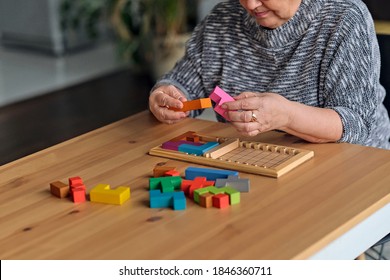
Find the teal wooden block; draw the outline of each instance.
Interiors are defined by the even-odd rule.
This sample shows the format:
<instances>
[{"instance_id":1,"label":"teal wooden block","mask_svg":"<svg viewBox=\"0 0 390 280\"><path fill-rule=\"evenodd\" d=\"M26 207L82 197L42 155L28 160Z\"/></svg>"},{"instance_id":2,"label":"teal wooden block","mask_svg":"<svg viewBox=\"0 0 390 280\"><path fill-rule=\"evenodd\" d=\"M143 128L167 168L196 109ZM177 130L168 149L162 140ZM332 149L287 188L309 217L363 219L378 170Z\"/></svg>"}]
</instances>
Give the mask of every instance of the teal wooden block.
<instances>
[{"instance_id":1,"label":"teal wooden block","mask_svg":"<svg viewBox=\"0 0 390 280\"><path fill-rule=\"evenodd\" d=\"M149 194L150 202L150 208L172 208L175 210L182 210L186 209L186 199L183 191L175 192L161 192L161 190L150 190Z\"/></svg>"},{"instance_id":2,"label":"teal wooden block","mask_svg":"<svg viewBox=\"0 0 390 280\"><path fill-rule=\"evenodd\" d=\"M173 195L173 209L176 210L185 210L186 208L186 199L184 194L185 193L181 191L179 192L174 192Z\"/></svg>"},{"instance_id":3,"label":"teal wooden block","mask_svg":"<svg viewBox=\"0 0 390 280\"><path fill-rule=\"evenodd\" d=\"M219 143L217 142L208 142L200 146L197 146L189 144L183 144L178 147L178 151L186 153L200 156L207 152L209 150L219 145Z\"/></svg>"},{"instance_id":4,"label":"teal wooden block","mask_svg":"<svg viewBox=\"0 0 390 280\"><path fill-rule=\"evenodd\" d=\"M150 208L166 208L171 207L171 206L173 203L172 199L173 197L172 193L162 193L161 190L152 190L149 192L150 204Z\"/></svg>"}]
</instances>

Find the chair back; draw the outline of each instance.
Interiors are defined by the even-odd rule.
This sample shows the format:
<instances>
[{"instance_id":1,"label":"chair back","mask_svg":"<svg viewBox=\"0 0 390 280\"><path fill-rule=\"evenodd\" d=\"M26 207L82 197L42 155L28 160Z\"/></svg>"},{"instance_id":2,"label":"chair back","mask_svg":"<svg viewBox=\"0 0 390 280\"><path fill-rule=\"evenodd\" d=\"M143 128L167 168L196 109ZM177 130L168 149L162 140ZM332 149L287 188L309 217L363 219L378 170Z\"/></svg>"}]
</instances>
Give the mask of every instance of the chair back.
<instances>
[{"instance_id":1,"label":"chair back","mask_svg":"<svg viewBox=\"0 0 390 280\"><path fill-rule=\"evenodd\" d=\"M384 104L390 115L390 35L379 34L377 35L381 56L381 66L380 81L386 90L387 94L385 99Z\"/></svg>"}]
</instances>

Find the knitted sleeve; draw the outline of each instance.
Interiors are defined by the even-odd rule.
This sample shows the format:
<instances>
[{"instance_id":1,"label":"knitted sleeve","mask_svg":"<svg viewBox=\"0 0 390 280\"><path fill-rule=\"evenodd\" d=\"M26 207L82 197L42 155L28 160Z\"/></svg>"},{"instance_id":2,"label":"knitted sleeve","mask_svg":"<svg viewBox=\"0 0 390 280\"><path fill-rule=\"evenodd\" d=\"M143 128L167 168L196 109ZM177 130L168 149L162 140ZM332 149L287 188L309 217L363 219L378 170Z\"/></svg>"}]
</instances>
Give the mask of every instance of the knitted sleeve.
<instances>
[{"instance_id":1,"label":"knitted sleeve","mask_svg":"<svg viewBox=\"0 0 390 280\"><path fill-rule=\"evenodd\" d=\"M343 134L339 142L345 142L363 144L370 137L371 131L374 125L375 115L381 101L379 97L380 86L379 82L380 64L380 55L373 23L371 16L367 10L355 8L351 10L340 22L333 38L329 43L333 53L328 65L324 89L327 96L325 107L334 109L340 115L343 126Z\"/></svg>"},{"instance_id":2,"label":"knitted sleeve","mask_svg":"<svg viewBox=\"0 0 390 280\"><path fill-rule=\"evenodd\" d=\"M203 79L202 74L203 36L204 30L206 27L205 20L200 23L197 26L194 30L189 40L186 44L186 51L184 57L177 62L173 69L163 76L156 84L154 88L164 84L170 84L175 86L185 94L189 100L199 99L205 97L205 92L202 80ZM203 110L190 111L190 117L195 117L201 114Z\"/></svg>"}]
</instances>

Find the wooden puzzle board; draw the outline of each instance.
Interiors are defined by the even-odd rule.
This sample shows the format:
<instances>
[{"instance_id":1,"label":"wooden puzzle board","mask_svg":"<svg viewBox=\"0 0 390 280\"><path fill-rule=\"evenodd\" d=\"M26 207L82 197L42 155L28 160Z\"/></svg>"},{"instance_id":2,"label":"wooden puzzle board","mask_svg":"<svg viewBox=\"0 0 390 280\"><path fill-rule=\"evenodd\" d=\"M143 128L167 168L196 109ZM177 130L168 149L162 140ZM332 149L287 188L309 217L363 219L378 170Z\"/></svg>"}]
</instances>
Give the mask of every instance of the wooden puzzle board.
<instances>
[{"instance_id":1,"label":"wooden puzzle board","mask_svg":"<svg viewBox=\"0 0 390 280\"><path fill-rule=\"evenodd\" d=\"M268 176L273 177L279 177L308 160L314 156L314 152L312 151L277 145L266 143L246 141L242 141L237 138L221 138L213 136L201 135L194 132L188 132L184 135L191 133L199 137L199 141L203 143L212 141L221 144L217 147L200 155L194 155L183 152L172 150L162 148L162 144L149 150L149 154L173 159L182 160L189 162L227 169ZM180 136L171 140L177 141Z\"/></svg>"}]
</instances>

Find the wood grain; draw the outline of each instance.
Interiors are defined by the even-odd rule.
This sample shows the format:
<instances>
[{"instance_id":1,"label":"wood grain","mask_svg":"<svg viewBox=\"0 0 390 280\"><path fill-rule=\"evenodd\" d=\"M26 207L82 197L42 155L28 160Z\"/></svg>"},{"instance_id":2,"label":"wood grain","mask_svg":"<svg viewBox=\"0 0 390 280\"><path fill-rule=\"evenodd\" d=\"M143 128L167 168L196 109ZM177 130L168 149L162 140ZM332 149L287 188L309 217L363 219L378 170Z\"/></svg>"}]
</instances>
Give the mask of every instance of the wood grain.
<instances>
[{"instance_id":1,"label":"wood grain","mask_svg":"<svg viewBox=\"0 0 390 280\"><path fill-rule=\"evenodd\" d=\"M0 259L303 259L309 257L371 214L390 202L390 151L347 144L310 144L288 135L276 132L266 133L250 140L288 146L315 151L315 157L278 179L240 172L240 177L251 179L251 192L241 194L241 203L222 210L214 208L205 209L187 200L187 210L175 212L171 209L151 209L148 205L148 181L156 164L161 163L176 167L184 176L185 167L198 165L147 155L149 150L165 141L189 130L224 137L238 137L233 128L226 124L190 119L175 125L160 124L149 113L145 111L0 167ZM64 182L73 175L82 177L88 191L101 182L112 186L128 185L131 189L131 200L120 206L87 202L79 204L52 196L49 189L50 182L59 180Z\"/></svg>"}]
</instances>

